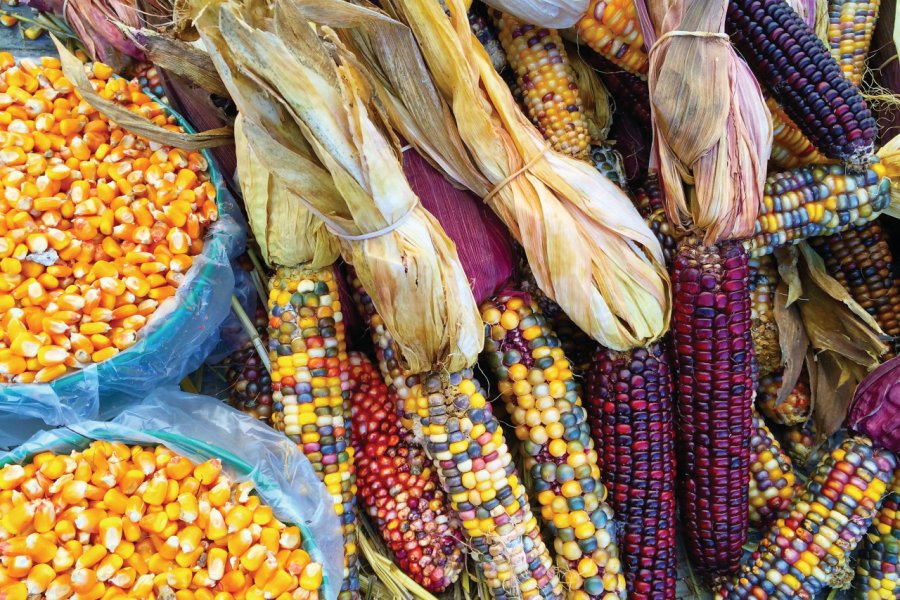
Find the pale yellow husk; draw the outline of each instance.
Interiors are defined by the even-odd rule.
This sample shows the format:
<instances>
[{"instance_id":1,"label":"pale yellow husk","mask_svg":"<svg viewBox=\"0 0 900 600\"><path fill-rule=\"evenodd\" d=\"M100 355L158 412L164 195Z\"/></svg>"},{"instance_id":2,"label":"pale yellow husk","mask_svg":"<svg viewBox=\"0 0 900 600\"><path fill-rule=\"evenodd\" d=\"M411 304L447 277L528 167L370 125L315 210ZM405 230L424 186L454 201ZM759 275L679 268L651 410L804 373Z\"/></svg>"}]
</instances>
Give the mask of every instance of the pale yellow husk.
<instances>
[{"instance_id":1,"label":"pale yellow husk","mask_svg":"<svg viewBox=\"0 0 900 600\"><path fill-rule=\"evenodd\" d=\"M886 175L890 178L891 182L890 192L891 196L891 202L885 213L895 218L900 218L900 134L892 139L879 150L877 154L886 170Z\"/></svg>"},{"instance_id":2,"label":"pale yellow husk","mask_svg":"<svg viewBox=\"0 0 900 600\"><path fill-rule=\"evenodd\" d=\"M350 55L326 30L314 31L291 1L277 0L271 4L249 0L245 2L210 2L194 8L195 23L241 116L241 128L254 157L284 190L281 197L292 197L320 219L339 237L342 257L352 264L397 344L402 359L413 374L443 367L453 371L472 365L483 345L483 325L453 243L443 232L438 222L422 207L403 174L399 146ZM350 240L345 237L383 231L400 220L399 227L366 240ZM268 243L270 255L274 244L269 230ZM303 230L293 232L297 236L310 235Z\"/></svg>"}]
</instances>

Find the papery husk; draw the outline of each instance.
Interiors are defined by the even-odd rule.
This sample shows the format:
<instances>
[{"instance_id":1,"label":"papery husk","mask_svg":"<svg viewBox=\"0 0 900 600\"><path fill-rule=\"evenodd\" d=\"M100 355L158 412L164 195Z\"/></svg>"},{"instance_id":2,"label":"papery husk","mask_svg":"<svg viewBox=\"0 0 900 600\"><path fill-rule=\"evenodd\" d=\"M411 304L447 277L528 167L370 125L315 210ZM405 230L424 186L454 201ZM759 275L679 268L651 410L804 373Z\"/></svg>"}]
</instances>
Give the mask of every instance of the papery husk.
<instances>
[{"instance_id":1,"label":"papery husk","mask_svg":"<svg viewBox=\"0 0 900 600\"><path fill-rule=\"evenodd\" d=\"M567 53L570 64L576 76L576 81L582 103L583 113L586 119L592 144L600 144L606 141L612 122L612 107L609 93L599 77L597 72L580 56L578 48L571 44L567 44Z\"/></svg>"},{"instance_id":2,"label":"papery husk","mask_svg":"<svg viewBox=\"0 0 900 600\"><path fill-rule=\"evenodd\" d=\"M669 219L683 228L703 231L706 244L725 239L740 239L752 235L763 194L767 163L772 146L772 122L758 83L749 68L734 50L727 38L710 36L666 35L678 31L723 34L727 0L681 0L670 3L659 32L652 29L645 0L637 0L645 40L652 47L648 77L653 118L654 160L666 198L666 208ZM696 196L689 200L684 190L684 184L696 186Z\"/></svg>"},{"instance_id":3,"label":"papery husk","mask_svg":"<svg viewBox=\"0 0 900 600\"><path fill-rule=\"evenodd\" d=\"M885 209L885 213L895 218L900 218L900 135L897 135L883 146L876 154L885 168L887 177L891 180L890 192L891 198L890 205Z\"/></svg>"},{"instance_id":4,"label":"papery husk","mask_svg":"<svg viewBox=\"0 0 900 600\"><path fill-rule=\"evenodd\" d=\"M576 324L607 347L622 350L649 343L667 331L670 312L670 286L659 244L625 194L588 164L553 152L518 106L478 40L471 34L462 0L448 0L449 19L438 3L410 0L388 0L382 3L387 11L411 28L435 84L416 55L385 44L387 38L399 45L408 43L402 31L361 16L368 33L350 30L343 32L371 73L393 122L414 147L453 178L484 198L497 185L497 190L489 204L524 248L540 288L560 305ZM350 6L340 0L298 0L301 7L315 5L324 15L328 6L340 13Z\"/></svg>"},{"instance_id":5,"label":"papery husk","mask_svg":"<svg viewBox=\"0 0 900 600\"><path fill-rule=\"evenodd\" d=\"M414 374L439 369L460 370L474 363L483 345L483 324L453 243L444 233L437 222L420 204L403 175L399 147L351 56L325 28L320 31L329 39L321 40L292 2L277 0L270 7L251 0L246 3L209 2L194 20L223 80L242 115L241 127L260 162L334 232L339 233L342 255L354 268L395 340L404 365ZM347 236L376 233L402 220L397 227L369 239L351 241Z\"/></svg>"},{"instance_id":6,"label":"papery husk","mask_svg":"<svg viewBox=\"0 0 900 600\"><path fill-rule=\"evenodd\" d=\"M526 22L539 26L556 29L571 27L586 13L590 0L484 0L486 4L501 11L512 15ZM464 7L467 11L471 0L467 0Z\"/></svg>"},{"instance_id":7,"label":"papery husk","mask_svg":"<svg viewBox=\"0 0 900 600\"><path fill-rule=\"evenodd\" d=\"M846 419L848 407L859 384L870 370L878 366L880 357L888 348L881 340L883 334L875 321L827 271L820 256L804 241L797 246L779 249L776 254L782 279L776 299L775 314L783 350L791 372L786 372L783 385L794 384L799 373L796 363L797 357L806 356L805 364L810 378L811 414L818 433L826 437L838 430Z\"/></svg>"}]
</instances>

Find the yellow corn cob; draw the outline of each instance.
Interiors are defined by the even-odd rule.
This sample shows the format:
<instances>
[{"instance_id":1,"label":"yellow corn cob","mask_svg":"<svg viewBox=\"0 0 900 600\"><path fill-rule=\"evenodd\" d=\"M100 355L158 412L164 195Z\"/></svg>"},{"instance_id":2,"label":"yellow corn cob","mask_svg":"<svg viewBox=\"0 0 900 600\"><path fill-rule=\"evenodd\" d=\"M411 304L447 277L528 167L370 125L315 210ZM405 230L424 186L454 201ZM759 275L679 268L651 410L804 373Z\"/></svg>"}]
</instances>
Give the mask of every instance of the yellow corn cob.
<instances>
[{"instance_id":1,"label":"yellow corn cob","mask_svg":"<svg viewBox=\"0 0 900 600\"><path fill-rule=\"evenodd\" d=\"M638 74L646 74L648 63L648 56L643 47L644 42L633 0L591 0L586 13L576 25L579 39L600 55L631 73Z\"/></svg>"},{"instance_id":2,"label":"yellow corn cob","mask_svg":"<svg viewBox=\"0 0 900 600\"><path fill-rule=\"evenodd\" d=\"M782 360L777 326L774 313L775 293L778 282L777 268L774 258L770 255L750 259L751 321L751 329L755 353L760 377L768 375L780 369Z\"/></svg>"},{"instance_id":3,"label":"yellow corn cob","mask_svg":"<svg viewBox=\"0 0 900 600\"><path fill-rule=\"evenodd\" d=\"M580 159L587 159L590 139L587 121L584 114L575 74L570 64L561 38L556 30L528 24L510 15L495 11L491 12L499 31L499 38L510 64L516 73L518 85L523 95L522 99L531 119L555 150Z\"/></svg>"},{"instance_id":4,"label":"yellow corn cob","mask_svg":"<svg viewBox=\"0 0 900 600\"><path fill-rule=\"evenodd\" d=\"M866 66L866 61L879 10L880 0L828 0L828 24L827 35L831 53L840 66L845 78L858 86L862 79Z\"/></svg>"},{"instance_id":5,"label":"yellow corn cob","mask_svg":"<svg viewBox=\"0 0 900 600\"><path fill-rule=\"evenodd\" d=\"M751 459L749 487L749 522L752 527L763 528L779 517L785 516L791 504L796 482L790 459L784 452L759 414L754 414L753 421L754 432L751 438Z\"/></svg>"},{"instance_id":6,"label":"yellow corn cob","mask_svg":"<svg viewBox=\"0 0 900 600\"><path fill-rule=\"evenodd\" d=\"M337 285L331 268L315 271L280 266L271 280L269 302L269 353L272 366L273 425L300 446L331 494L342 525L345 549L344 579L340 599L358 598L358 562L356 520L356 487L352 447L349 442L349 367L343 320Z\"/></svg>"}]
</instances>

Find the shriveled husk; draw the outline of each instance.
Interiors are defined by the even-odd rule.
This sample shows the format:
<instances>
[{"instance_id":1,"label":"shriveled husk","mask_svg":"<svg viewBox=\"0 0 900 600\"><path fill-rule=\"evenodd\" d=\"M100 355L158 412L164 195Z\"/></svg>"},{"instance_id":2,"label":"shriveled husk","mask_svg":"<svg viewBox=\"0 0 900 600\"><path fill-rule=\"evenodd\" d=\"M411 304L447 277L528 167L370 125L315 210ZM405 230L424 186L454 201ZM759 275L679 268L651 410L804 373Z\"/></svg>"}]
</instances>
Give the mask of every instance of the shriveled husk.
<instances>
[{"instance_id":1,"label":"shriveled husk","mask_svg":"<svg viewBox=\"0 0 900 600\"><path fill-rule=\"evenodd\" d=\"M483 325L454 245L431 215L421 205L403 175L399 146L356 66L354 57L326 30L319 30L327 39L321 39L291 1L277 0L270 5L252 0L245 2L211 2L195 7L195 23L242 117L241 128L257 160L297 201L339 233L341 253L354 267L388 329L397 341L400 354L413 374L440 368L458 371L474 363L483 345ZM271 230L268 239L268 253L273 251ZM368 239L347 238L376 233ZM299 229L292 234L303 237L307 232Z\"/></svg>"},{"instance_id":2,"label":"shriveled husk","mask_svg":"<svg viewBox=\"0 0 900 600\"><path fill-rule=\"evenodd\" d=\"M528 23L545 27L558 29L573 26L584 15L588 8L589 0L485 0L486 4L503 12L511 14ZM465 0L465 7L471 6L471 0Z\"/></svg>"},{"instance_id":3,"label":"shriveled husk","mask_svg":"<svg viewBox=\"0 0 900 600\"><path fill-rule=\"evenodd\" d=\"M586 118L592 143L599 144L606 141L613 120L612 107L609 94L594 68L581 57L576 46L567 44L567 48L570 65L575 73L579 94L582 100L584 114Z\"/></svg>"},{"instance_id":4,"label":"shriveled husk","mask_svg":"<svg viewBox=\"0 0 900 600\"><path fill-rule=\"evenodd\" d=\"M891 181L890 193L891 195L891 202L885 213L895 218L900 218L900 134L889 141L878 151L877 155L884 166L888 177Z\"/></svg>"},{"instance_id":5,"label":"shriveled husk","mask_svg":"<svg viewBox=\"0 0 900 600\"><path fill-rule=\"evenodd\" d=\"M678 0L670 3L658 31L651 24L646 0L637 0L645 40L652 46L648 76L653 123L655 167L659 170L669 220L686 228L701 229L706 243L727 239L739 239L752 235L763 193L767 165L772 143L772 122L759 86L750 69L738 55L723 32L728 0ZM697 193L687 196L683 184L694 185Z\"/></svg>"},{"instance_id":6,"label":"shriveled husk","mask_svg":"<svg viewBox=\"0 0 900 600\"><path fill-rule=\"evenodd\" d=\"M411 144L455 180L482 197L495 193L488 203L525 250L539 287L557 302L579 327L607 347L622 350L649 343L667 331L670 312L670 286L659 244L625 194L588 164L552 151L519 107L479 42L471 33L462 0L448 0L449 19L438 2L387 0L381 5L394 17L408 25L416 38L411 44L406 30L386 21L375 7L358 8L340 0L299 0L299 4L348 25L366 25L367 34L350 28L342 32L365 63L393 122Z\"/></svg>"}]
</instances>

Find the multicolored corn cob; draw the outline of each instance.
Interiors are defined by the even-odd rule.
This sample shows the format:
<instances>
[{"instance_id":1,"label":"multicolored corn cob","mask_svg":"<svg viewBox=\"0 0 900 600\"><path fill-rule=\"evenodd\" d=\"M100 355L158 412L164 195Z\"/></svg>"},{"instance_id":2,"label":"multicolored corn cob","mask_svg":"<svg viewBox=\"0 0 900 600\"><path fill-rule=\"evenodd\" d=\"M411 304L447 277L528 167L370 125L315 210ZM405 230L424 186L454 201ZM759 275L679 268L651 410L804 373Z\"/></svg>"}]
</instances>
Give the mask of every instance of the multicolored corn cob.
<instances>
[{"instance_id":1,"label":"multicolored corn cob","mask_svg":"<svg viewBox=\"0 0 900 600\"><path fill-rule=\"evenodd\" d=\"M629 597L638 600L665 600L675 597L676 561L675 513L675 449L673 384L667 351L662 344L657 344L623 353L602 348L597 354L588 374L586 403L592 435L598 446L598 460L603 480L610 491L610 501L618 521L623 527L619 541Z\"/></svg>"},{"instance_id":2,"label":"multicolored corn cob","mask_svg":"<svg viewBox=\"0 0 900 600\"><path fill-rule=\"evenodd\" d=\"M780 518L768 528L756 550L743 561L739 572L724 585L717 597L740 599L796 598L810 600L829 584L835 568L852 552L863 538L882 500L897 463L895 457L888 451L873 448L871 441L862 437L847 438L842 444L823 457L787 517Z\"/></svg>"},{"instance_id":3,"label":"multicolored corn cob","mask_svg":"<svg viewBox=\"0 0 900 600\"><path fill-rule=\"evenodd\" d=\"M770 165L782 169L789 169L814 164L825 164L833 162L822 154L783 110L772 97L766 96L766 103L772 117L773 125L773 141L770 159Z\"/></svg>"},{"instance_id":4,"label":"multicolored corn cob","mask_svg":"<svg viewBox=\"0 0 900 600\"><path fill-rule=\"evenodd\" d=\"M622 108L635 117L637 123L649 131L651 124L651 110L649 96L649 88L646 80L614 64L599 54L589 54L582 56L598 73L602 81L616 101L617 108Z\"/></svg>"},{"instance_id":5,"label":"multicolored corn cob","mask_svg":"<svg viewBox=\"0 0 900 600\"><path fill-rule=\"evenodd\" d=\"M590 158L596 169L608 179L616 185L624 190L628 189L628 183L622 158L618 151L611 144L595 144L590 146Z\"/></svg>"},{"instance_id":6,"label":"multicolored corn cob","mask_svg":"<svg viewBox=\"0 0 900 600\"><path fill-rule=\"evenodd\" d=\"M749 494L749 521L751 526L761 529L767 526L778 518L786 515L794 495L796 480L790 459L782 449L760 415L753 413L753 433L751 438Z\"/></svg>"},{"instance_id":7,"label":"multicolored corn cob","mask_svg":"<svg viewBox=\"0 0 900 600\"><path fill-rule=\"evenodd\" d=\"M147 90L162 101L167 102L165 95L165 91L156 68L152 63L141 63L135 67L134 74L143 89Z\"/></svg>"},{"instance_id":8,"label":"multicolored corn cob","mask_svg":"<svg viewBox=\"0 0 900 600\"><path fill-rule=\"evenodd\" d=\"M495 70L500 73L506 70L509 64L502 46L495 32L491 27L487 19L476 11L470 10L467 14L468 19L472 32L485 49L489 56Z\"/></svg>"},{"instance_id":9,"label":"multicolored corn cob","mask_svg":"<svg viewBox=\"0 0 900 600\"><path fill-rule=\"evenodd\" d=\"M449 504L438 477L422 447L415 443L410 432L402 429L399 423L396 397L389 392L378 370L364 355L353 352L350 356L350 378L352 386L352 419L351 438L355 453L359 501L373 520L401 570L429 591L442 592L455 582L463 568L462 537L457 519L450 511Z\"/></svg>"},{"instance_id":10,"label":"multicolored corn cob","mask_svg":"<svg viewBox=\"0 0 900 600\"><path fill-rule=\"evenodd\" d=\"M381 373L403 404L404 419L418 435L422 436L426 450L433 460L469 546L470 554L482 573L493 598L508 600L519 598L562 599L562 588L508 447L502 429L471 370L448 374L411 375L403 370L398 362L393 340L358 279L351 272L350 277L354 298L373 338Z\"/></svg>"},{"instance_id":11,"label":"multicolored corn cob","mask_svg":"<svg viewBox=\"0 0 900 600\"><path fill-rule=\"evenodd\" d=\"M749 259L740 243L731 241L711 246L704 245L699 237L691 235L681 241L673 266L673 337L678 370L676 424L681 506L688 552L696 568L705 575L730 573L737 568L747 536L748 518L748 485L750 474L750 440L752 432L752 404L755 387L752 373L753 353L750 322Z\"/></svg>"},{"instance_id":12,"label":"multicolored corn cob","mask_svg":"<svg viewBox=\"0 0 900 600\"><path fill-rule=\"evenodd\" d=\"M342 525L345 551L344 579L339 599L358 598L359 585L356 522L356 486L352 447L349 442L349 368L344 327L337 285L331 268L315 271L280 266L270 281L269 310L269 354L272 366L273 426L281 430L300 447L331 494Z\"/></svg>"},{"instance_id":13,"label":"multicolored corn cob","mask_svg":"<svg viewBox=\"0 0 900 600\"><path fill-rule=\"evenodd\" d=\"M816 147L827 157L864 164L873 152L877 125L858 89L843 76L840 67L806 22L784 0L731 0L728 5L726 29L735 45L761 82L765 84L786 113Z\"/></svg>"},{"instance_id":14,"label":"multicolored corn cob","mask_svg":"<svg viewBox=\"0 0 900 600\"><path fill-rule=\"evenodd\" d=\"M570 593L586 598L625 597L625 582L616 542L612 510L606 502L607 491L601 480L597 456L574 376L558 339L537 307L520 293L499 296L482 304L481 310L487 333L483 357L496 381L523 451L525 469L530 476L532 491L540 507L544 526L550 535Z\"/></svg>"},{"instance_id":15,"label":"multicolored corn cob","mask_svg":"<svg viewBox=\"0 0 900 600\"><path fill-rule=\"evenodd\" d=\"M831 53L840 66L845 77L855 85L859 86L866 68L866 60L878 15L880 0L828 0L828 28L827 33Z\"/></svg>"},{"instance_id":16,"label":"multicolored corn cob","mask_svg":"<svg viewBox=\"0 0 900 600\"><path fill-rule=\"evenodd\" d=\"M263 364L252 342L248 338L240 348L224 360L222 364L226 367L225 378L231 385L229 392L229 403L239 410L268 423L272 415L272 383L271 376ZM264 344L267 344L268 330L268 315L264 307L258 305L254 319L254 324Z\"/></svg>"},{"instance_id":17,"label":"multicolored corn cob","mask_svg":"<svg viewBox=\"0 0 900 600\"><path fill-rule=\"evenodd\" d=\"M754 347L760 377L763 377L781 369L782 361L778 330L774 315L775 295L778 282L777 264L771 254L750 259L751 322Z\"/></svg>"},{"instance_id":18,"label":"multicolored corn cob","mask_svg":"<svg viewBox=\"0 0 900 600\"><path fill-rule=\"evenodd\" d=\"M778 424L792 426L803 424L808 420L810 411L810 392L808 384L803 376L782 403L775 405L782 383L783 370L761 377L757 390L757 405L764 416Z\"/></svg>"},{"instance_id":19,"label":"multicolored corn cob","mask_svg":"<svg viewBox=\"0 0 900 600\"><path fill-rule=\"evenodd\" d=\"M795 469L803 469L807 464L811 456L817 445L817 436L812 419L808 419L805 423L793 426L787 427L782 438L782 446L791 459Z\"/></svg>"},{"instance_id":20,"label":"multicolored corn cob","mask_svg":"<svg viewBox=\"0 0 900 600\"><path fill-rule=\"evenodd\" d=\"M662 202L662 192L655 174L650 174L646 180L635 192L633 198L636 207L661 244L666 264L671 265L677 250L678 241L685 235L676 229L668 220Z\"/></svg>"},{"instance_id":21,"label":"multicolored corn cob","mask_svg":"<svg viewBox=\"0 0 900 600\"><path fill-rule=\"evenodd\" d=\"M830 236L810 239L810 244L822 257L829 273L847 289L853 297L877 322L885 334L892 338L895 346L900 338L900 289L897 285L892 253L880 224L877 220L858 227L852 227ZM896 354L896 348L881 358L887 360Z\"/></svg>"},{"instance_id":22,"label":"multicolored corn cob","mask_svg":"<svg viewBox=\"0 0 900 600\"><path fill-rule=\"evenodd\" d=\"M756 257L772 253L776 247L792 244L817 236L831 235L853 226L860 226L873 219L890 204L890 181L885 176L885 167L880 163L874 163L860 173L841 165L815 165L772 174L766 180L763 203L756 223L754 236L745 243L752 256Z\"/></svg>"},{"instance_id":23,"label":"multicolored corn cob","mask_svg":"<svg viewBox=\"0 0 900 600\"><path fill-rule=\"evenodd\" d=\"M633 0L591 0L586 12L576 25L579 42L583 42L600 55L620 67L632 73L639 74L646 73L648 65L648 56L643 47L644 41L638 20L637 11Z\"/></svg>"},{"instance_id":24,"label":"multicolored corn cob","mask_svg":"<svg viewBox=\"0 0 900 600\"><path fill-rule=\"evenodd\" d=\"M575 74L570 64L561 38L556 30L528 24L508 14L492 9L491 14L499 30L499 37L510 65L516 73L518 85L523 95L523 102L531 119L555 150L576 158L588 159L590 137Z\"/></svg>"},{"instance_id":25,"label":"multicolored corn cob","mask_svg":"<svg viewBox=\"0 0 900 600\"><path fill-rule=\"evenodd\" d=\"M877 514L871 527L860 545L855 578L853 582L854 597L858 600L895 600L900 594L900 471L895 471L889 492Z\"/></svg>"}]
</instances>

